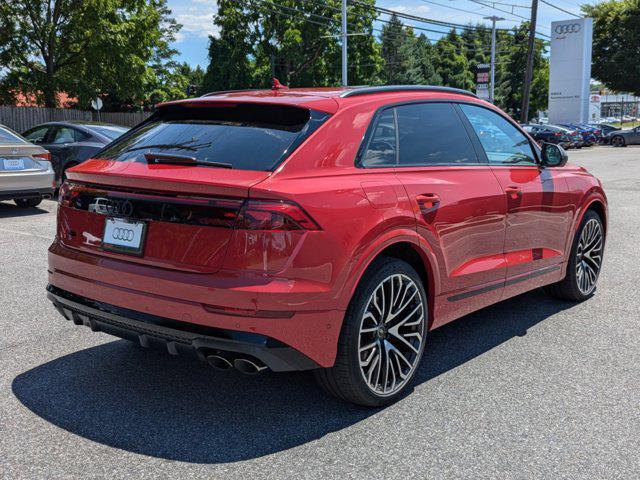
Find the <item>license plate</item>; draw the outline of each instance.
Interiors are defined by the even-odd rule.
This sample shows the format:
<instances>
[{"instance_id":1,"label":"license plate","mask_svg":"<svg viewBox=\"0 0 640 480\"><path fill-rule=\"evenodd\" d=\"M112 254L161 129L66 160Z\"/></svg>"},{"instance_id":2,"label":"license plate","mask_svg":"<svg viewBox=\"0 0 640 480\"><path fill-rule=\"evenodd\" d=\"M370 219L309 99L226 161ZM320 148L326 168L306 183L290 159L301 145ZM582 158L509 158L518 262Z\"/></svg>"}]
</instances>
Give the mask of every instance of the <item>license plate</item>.
<instances>
[{"instance_id":1,"label":"license plate","mask_svg":"<svg viewBox=\"0 0 640 480\"><path fill-rule=\"evenodd\" d=\"M102 246L104 250L137 255L142 255L146 231L146 223L144 222L130 220L119 218L107 217L105 221L105 227L102 242Z\"/></svg>"},{"instance_id":2,"label":"license plate","mask_svg":"<svg viewBox=\"0 0 640 480\"><path fill-rule=\"evenodd\" d=\"M3 159L3 166L5 170L24 170L24 160L21 158L17 158L15 159Z\"/></svg>"}]
</instances>

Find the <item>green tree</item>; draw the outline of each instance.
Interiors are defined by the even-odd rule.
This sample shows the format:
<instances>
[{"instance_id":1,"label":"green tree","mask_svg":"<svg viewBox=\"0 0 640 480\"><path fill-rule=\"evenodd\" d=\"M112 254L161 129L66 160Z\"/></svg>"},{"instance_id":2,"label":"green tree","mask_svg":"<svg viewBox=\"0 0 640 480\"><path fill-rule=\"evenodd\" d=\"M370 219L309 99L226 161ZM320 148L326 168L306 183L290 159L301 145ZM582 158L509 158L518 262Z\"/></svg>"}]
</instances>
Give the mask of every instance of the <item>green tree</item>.
<instances>
[{"instance_id":1,"label":"green tree","mask_svg":"<svg viewBox=\"0 0 640 480\"><path fill-rule=\"evenodd\" d=\"M475 25L469 24L469 28L464 30L460 35L461 42L464 46L464 53L469 65L471 72L475 74L477 65L482 64L486 64L490 62L491 30L480 24Z\"/></svg>"},{"instance_id":2,"label":"green tree","mask_svg":"<svg viewBox=\"0 0 640 480\"><path fill-rule=\"evenodd\" d=\"M594 18L592 75L606 86L615 91L631 92L640 96L640 0L606 0L592 5L585 5L581 8L587 16Z\"/></svg>"},{"instance_id":3,"label":"green tree","mask_svg":"<svg viewBox=\"0 0 640 480\"><path fill-rule=\"evenodd\" d=\"M440 39L436 44L437 58L436 71L442 79L442 83L446 86L471 90L475 88L474 75L470 68L468 59L466 58L467 50L461 38L453 28L448 34Z\"/></svg>"},{"instance_id":4,"label":"green tree","mask_svg":"<svg viewBox=\"0 0 640 480\"><path fill-rule=\"evenodd\" d=\"M203 89L208 91L269 86L272 77L277 77L282 83L292 86L318 86L339 84L341 77L341 49L339 40L340 24L340 0L316 1L281 0L277 2L250 0L220 0L217 13L213 19L219 34L210 37L209 57L210 62L205 76ZM378 44L373 34L373 23L376 17L375 11L371 9L375 0L364 0L349 6L348 15L349 32L360 34L349 37L348 47L349 59L349 83L371 83L377 80L381 62Z\"/></svg>"},{"instance_id":5,"label":"green tree","mask_svg":"<svg viewBox=\"0 0 640 480\"><path fill-rule=\"evenodd\" d=\"M436 73L434 63L435 49L424 34L416 37L412 28L404 26L396 15L392 15L390 21L384 26L380 37L381 43L381 51L383 63L382 80L385 84L439 84L441 80L440 76Z\"/></svg>"},{"instance_id":6,"label":"green tree","mask_svg":"<svg viewBox=\"0 0 640 480\"><path fill-rule=\"evenodd\" d=\"M528 32L528 25L526 22L514 29L511 35L502 34L498 42L501 46L496 77L496 104L502 108L514 118L519 118L521 109L524 77L526 67ZM546 110L548 104L548 60L546 56L546 48L542 40L536 40L534 51L533 74L530 102L529 117L533 116L537 111Z\"/></svg>"},{"instance_id":7,"label":"green tree","mask_svg":"<svg viewBox=\"0 0 640 480\"><path fill-rule=\"evenodd\" d=\"M4 85L18 86L20 90L38 94L45 106L56 107L56 92L64 91L78 97L81 105L87 106L90 99L96 95L107 93L106 102L134 105L144 103L149 87L153 90L173 67L171 59L176 52L169 47L180 27L171 16L165 0L12 0L7 7L0 9L0 30L11 29L14 33L11 45L0 46L0 51L10 48L21 53L13 56L6 65L9 71L4 80Z\"/></svg>"},{"instance_id":8,"label":"green tree","mask_svg":"<svg viewBox=\"0 0 640 480\"><path fill-rule=\"evenodd\" d=\"M380 37L381 45L381 54L383 62L382 81L387 84L401 84L406 82L405 78L407 73L408 55L411 55L412 51L408 37L409 33L405 29L403 24L395 14L390 17L389 23L384 24Z\"/></svg>"},{"instance_id":9,"label":"green tree","mask_svg":"<svg viewBox=\"0 0 640 480\"><path fill-rule=\"evenodd\" d=\"M252 75L253 69L249 57L255 42L253 31L257 18L256 2L249 0L218 0L218 10L214 18L214 24L220 32L217 36L210 36L209 55L210 63L205 74L202 87L203 91L212 91L247 88L252 86Z\"/></svg>"}]
</instances>

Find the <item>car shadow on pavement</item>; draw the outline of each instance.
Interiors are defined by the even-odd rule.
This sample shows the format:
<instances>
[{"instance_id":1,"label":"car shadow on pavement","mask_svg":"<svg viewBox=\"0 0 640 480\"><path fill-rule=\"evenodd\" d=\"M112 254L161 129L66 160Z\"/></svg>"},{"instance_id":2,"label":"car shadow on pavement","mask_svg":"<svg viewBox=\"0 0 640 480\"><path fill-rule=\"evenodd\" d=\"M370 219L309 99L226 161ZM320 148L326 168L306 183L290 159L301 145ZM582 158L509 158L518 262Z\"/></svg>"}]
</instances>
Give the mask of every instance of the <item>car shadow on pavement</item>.
<instances>
[{"instance_id":1,"label":"car shadow on pavement","mask_svg":"<svg viewBox=\"0 0 640 480\"><path fill-rule=\"evenodd\" d=\"M12 203L4 202L0 202L0 218L19 217L31 216L41 214L45 214L50 213L46 210L38 207L28 208L20 208L16 206Z\"/></svg>"},{"instance_id":2,"label":"car shadow on pavement","mask_svg":"<svg viewBox=\"0 0 640 480\"><path fill-rule=\"evenodd\" d=\"M311 373L244 375L233 371L221 372L187 358L170 357L166 353L142 349L126 341L118 340L61 357L18 375L11 384L14 394L31 411L60 428L102 444L136 453L173 460L200 463L223 463L251 459L295 447L352 425L368 417L379 413L381 409L365 409L341 402L326 395L317 387ZM421 384L468 361L517 336L524 336L528 329L559 311L570 308L573 304L550 299L540 291L535 291L475 313L430 333L425 356L418 372L416 384Z\"/></svg>"}]
</instances>

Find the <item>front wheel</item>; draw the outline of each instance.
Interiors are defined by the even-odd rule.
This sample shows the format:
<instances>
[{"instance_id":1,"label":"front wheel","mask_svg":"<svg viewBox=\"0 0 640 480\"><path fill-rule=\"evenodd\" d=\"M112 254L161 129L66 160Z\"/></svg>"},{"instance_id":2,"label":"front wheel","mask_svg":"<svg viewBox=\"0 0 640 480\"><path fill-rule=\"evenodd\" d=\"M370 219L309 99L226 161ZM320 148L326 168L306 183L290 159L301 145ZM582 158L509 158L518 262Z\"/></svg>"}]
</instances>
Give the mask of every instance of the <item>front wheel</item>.
<instances>
[{"instance_id":1,"label":"front wheel","mask_svg":"<svg viewBox=\"0 0 640 480\"><path fill-rule=\"evenodd\" d=\"M565 277L561 282L547 286L546 291L551 295L557 298L574 301L582 301L590 297L595 290L602 264L604 244L604 231L602 219L595 211L588 210L585 214L583 219L574 239Z\"/></svg>"},{"instance_id":2,"label":"front wheel","mask_svg":"<svg viewBox=\"0 0 640 480\"><path fill-rule=\"evenodd\" d=\"M42 198L22 198L18 199L14 199L14 201L19 208L34 208L38 206L42 202Z\"/></svg>"},{"instance_id":3,"label":"front wheel","mask_svg":"<svg viewBox=\"0 0 640 480\"><path fill-rule=\"evenodd\" d=\"M619 136L614 136L611 140L611 144L615 147L624 147L625 145L625 141L623 137Z\"/></svg>"},{"instance_id":4,"label":"front wheel","mask_svg":"<svg viewBox=\"0 0 640 480\"><path fill-rule=\"evenodd\" d=\"M336 397L360 405L373 407L386 405L398 399L410 384L423 355L428 313L426 294L420 277L410 265L403 261L393 258L382 258L373 262L364 274L346 313L338 345L336 361L333 367L316 370L316 378L322 387Z\"/></svg>"}]
</instances>

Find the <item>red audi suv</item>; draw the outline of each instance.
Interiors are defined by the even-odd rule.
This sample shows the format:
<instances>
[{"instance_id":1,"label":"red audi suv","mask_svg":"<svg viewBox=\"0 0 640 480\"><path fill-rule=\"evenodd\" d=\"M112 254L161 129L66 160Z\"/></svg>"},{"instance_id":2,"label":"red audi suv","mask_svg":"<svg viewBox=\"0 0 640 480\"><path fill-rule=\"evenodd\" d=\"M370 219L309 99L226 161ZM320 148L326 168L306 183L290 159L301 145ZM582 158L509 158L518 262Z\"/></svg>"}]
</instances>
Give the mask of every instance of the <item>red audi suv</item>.
<instances>
[{"instance_id":1,"label":"red audi suv","mask_svg":"<svg viewBox=\"0 0 640 480\"><path fill-rule=\"evenodd\" d=\"M361 405L380 406L397 399L410 384L422 357L430 330L498 301L544 286L552 296L580 302L593 294L600 271L607 226L607 201L600 182L582 168L567 165L567 156L559 145L538 145L501 110L465 91L439 87L405 86L340 89L288 89L278 86L271 90L223 92L159 105L153 116L71 171L60 192L57 235L49 250L49 298L65 318L99 331L138 342L141 346L161 346L171 355L192 353L217 368L235 368L242 372L314 370L321 386L338 397Z\"/></svg>"}]
</instances>

